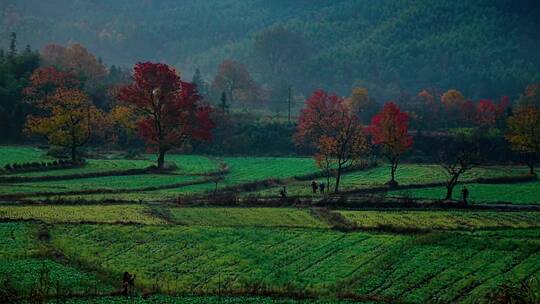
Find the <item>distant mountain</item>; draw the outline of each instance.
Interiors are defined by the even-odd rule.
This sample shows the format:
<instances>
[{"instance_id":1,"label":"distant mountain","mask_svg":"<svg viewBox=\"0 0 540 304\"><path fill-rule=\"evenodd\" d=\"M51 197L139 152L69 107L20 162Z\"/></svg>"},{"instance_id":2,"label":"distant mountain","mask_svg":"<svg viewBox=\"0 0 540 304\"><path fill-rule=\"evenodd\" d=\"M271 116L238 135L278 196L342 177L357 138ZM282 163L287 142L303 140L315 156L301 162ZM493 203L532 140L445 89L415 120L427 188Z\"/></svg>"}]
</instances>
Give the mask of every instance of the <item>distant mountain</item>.
<instances>
[{"instance_id":1,"label":"distant mountain","mask_svg":"<svg viewBox=\"0 0 540 304\"><path fill-rule=\"evenodd\" d=\"M190 78L195 68L199 67L206 78L212 78L218 64L226 57L246 63L257 79L264 81L265 76L254 53L254 37L262 31L279 25L303 34L308 45L309 55L301 71L296 75L298 84L305 92L319 86L346 95L353 86L366 86L372 95L380 99L393 98L404 93L415 94L424 87L436 87L442 90L456 87L472 98L517 95L527 83L540 80L540 2L535 0L415 0L254 0L248 1L224 0L177 1L173 0L3 0L0 6L0 45L7 48L10 31L17 32L20 43L40 47L50 42L63 43L80 42L102 58L105 63L129 65L139 60L159 60L175 65Z\"/></svg>"}]
</instances>

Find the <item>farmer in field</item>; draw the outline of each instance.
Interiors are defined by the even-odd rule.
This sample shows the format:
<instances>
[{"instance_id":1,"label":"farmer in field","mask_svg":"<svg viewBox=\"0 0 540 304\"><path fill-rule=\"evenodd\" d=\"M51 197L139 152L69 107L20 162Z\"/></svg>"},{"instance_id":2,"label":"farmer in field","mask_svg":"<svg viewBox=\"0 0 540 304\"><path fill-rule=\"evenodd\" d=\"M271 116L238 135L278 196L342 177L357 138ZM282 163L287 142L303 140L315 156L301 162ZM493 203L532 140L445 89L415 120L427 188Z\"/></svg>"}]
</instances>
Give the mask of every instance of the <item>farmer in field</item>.
<instances>
[{"instance_id":1,"label":"farmer in field","mask_svg":"<svg viewBox=\"0 0 540 304\"><path fill-rule=\"evenodd\" d=\"M134 288L134 281L136 276L135 274L131 275L130 273L126 271L123 275L122 294L123 295L128 295L129 291L129 290Z\"/></svg>"},{"instance_id":2,"label":"farmer in field","mask_svg":"<svg viewBox=\"0 0 540 304\"><path fill-rule=\"evenodd\" d=\"M287 197L287 193L286 186L282 186L284 187L280 190L280 195L282 198L286 198Z\"/></svg>"},{"instance_id":3,"label":"farmer in field","mask_svg":"<svg viewBox=\"0 0 540 304\"><path fill-rule=\"evenodd\" d=\"M325 184L326 183L322 182L319 184L320 193L323 194L325 193Z\"/></svg>"},{"instance_id":4,"label":"farmer in field","mask_svg":"<svg viewBox=\"0 0 540 304\"><path fill-rule=\"evenodd\" d=\"M312 189L313 193L317 193L318 184L317 183L314 179L311 184Z\"/></svg>"},{"instance_id":5,"label":"farmer in field","mask_svg":"<svg viewBox=\"0 0 540 304\"><path fill-rule=\"evenodd\" d=\"M463 203L466 204L468 203L468 199L469 191L467 187L465 185L462 190L462 195Z\"/></svg>"}]
</instances>

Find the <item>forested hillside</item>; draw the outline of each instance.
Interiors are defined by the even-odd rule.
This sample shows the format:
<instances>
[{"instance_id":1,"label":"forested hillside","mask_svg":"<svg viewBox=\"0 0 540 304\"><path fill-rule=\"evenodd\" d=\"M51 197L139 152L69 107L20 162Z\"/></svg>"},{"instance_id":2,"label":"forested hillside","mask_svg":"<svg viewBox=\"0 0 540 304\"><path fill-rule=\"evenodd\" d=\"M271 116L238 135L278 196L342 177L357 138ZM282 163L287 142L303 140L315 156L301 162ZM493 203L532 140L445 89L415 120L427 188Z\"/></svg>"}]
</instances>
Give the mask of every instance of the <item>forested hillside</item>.
<instances>
[{"instance_id":1,"label":"forested hillside","mask_svg":"<svg viewBox=\"0 0 540 304\"><path fill-rule=\"evenodd\" d=\"M7 49L10 32L16 32L21 45L28 44L38 49L51 42L65 44L80 42L110 65L129 65L140 60L159 60L175 65L190 78L196 68L200 68L202 77L210 81L223 59L230 58L244 63L259 83L275 82L276 73L304 93L320 86L347 95L354 86L365 86L376 99L396 98L402 93L415 94L424 88L433 87L443 90L456 88L472 98L494 98L504 95L517 95L529 83L540 80L540 2L533 0L514 1L510 0L421 0L417 1L397 0L338 0L252 1L218 0L193 1L153 0L80 1L64 0L37 1L25 0L3 0L0 9L0 46ZM269 30L282 27L291 32L290 40L276 41L280 45L297 45L295 61L280 63L286 67L276 68L263 64L264 50L257 46L257 38Z\"/></svg>"}]
</instances>

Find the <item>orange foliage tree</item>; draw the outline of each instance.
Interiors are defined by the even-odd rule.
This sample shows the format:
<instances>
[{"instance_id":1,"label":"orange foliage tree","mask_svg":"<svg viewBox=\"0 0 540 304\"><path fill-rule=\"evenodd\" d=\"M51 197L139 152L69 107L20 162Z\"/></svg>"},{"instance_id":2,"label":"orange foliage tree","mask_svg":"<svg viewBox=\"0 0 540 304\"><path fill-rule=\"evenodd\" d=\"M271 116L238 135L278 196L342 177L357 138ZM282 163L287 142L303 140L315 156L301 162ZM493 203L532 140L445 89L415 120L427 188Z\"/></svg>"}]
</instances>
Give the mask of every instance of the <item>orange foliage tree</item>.
<instances>
[{"instance_id":1,"label":"orange foliage tree","mask_svg":"<svg viewBox=\"0 0 540 304\"><path fill-rule=\"evenodd\" d=\"M362 160L369 150L368 142L364 130L357 115L351 109L350 105L341 98L335 95L331 95L322 90L318 90L313 93L311 97L306 100L305 107L300 114L298 127L294 137L295 142L299 145L308 145L318 150L314 156L317 165L326 171L327 175L327 182L329 182L331 172L335 172L335 179L334 192L338 192L342 173L344 169L357 164Z\"/></svg>"},{"instance_id":2,"label":"orange foliage tree","mask_svg":"<svg viewBox=\"0 0 540 304\"><path fill-rule=\"evenodd\" d=\"M41 116L28 115L25 130L29 133L44 136L50 144L67 148L71 150L71 158L74 163L77 159L77 148L86 145L93 135L97 134L104 124L104 115L91 102L86 94L77 89L72 89L60 88L55 91L55 93L47 97L47 102L38 103L37 107L43 112Z\"/></svg>"},{"instance_id":3,"label":"orange foliage tree","mask_svg":"<svg viewBox=\"0 0 540 304\"><path fill-rule=\"evenodd\" d=\"M522 104L516 108L512 116L508 118L507 122L508 126L508 132L506 136L507 140L511 143L513 150L522 154L525 155L527 164L529 167L531 174L534 174L535 164L540 154L540 107L532 104Z\"/></svg>"}]
</instances>

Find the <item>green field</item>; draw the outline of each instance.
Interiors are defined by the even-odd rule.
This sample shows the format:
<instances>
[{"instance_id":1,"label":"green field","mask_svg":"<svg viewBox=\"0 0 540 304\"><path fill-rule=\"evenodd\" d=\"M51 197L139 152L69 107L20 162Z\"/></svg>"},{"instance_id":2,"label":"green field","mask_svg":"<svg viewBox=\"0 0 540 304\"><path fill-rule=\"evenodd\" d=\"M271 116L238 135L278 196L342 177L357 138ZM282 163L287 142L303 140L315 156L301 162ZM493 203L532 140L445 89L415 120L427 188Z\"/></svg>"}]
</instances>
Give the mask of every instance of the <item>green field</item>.
<instances>
[{"instance_id":1,"label":"green field","mask_svg":"<svg viewBox=\"0 0 540 304\"><path fill-rule=\"evenodd\" d=\"M31 147L19 146L0 146L0 168L4 168L5 165L10 164L19 164L33 162L42 162L53 161L54 159L46 156L44 152L40 149Z\"/></svg>"},{"instance_id":2,"label":"green field","mask_svg":"<svg viewBox=\"0 0 540 304\"><path fill-rule=\"evenodd\" d=\"M0 219L19 220L36 220L43 221L47 223L73 223L86 222L109 223L129 223L152 224L163 224L164 222L150 214L149 207L141 205L90 205L86 206L54 205L26 205L22 206L0 206Z\"/></svg>"},{"instance_id":3,"label":"green field","mask_svg":"<svg viewBox=\"0 0 540 304\"><path fill-rule=\"evenodd\" d=\"M438 299L444 302L470 302L486 296L504 282L517 282L540 272L540 242L534 239L520 240L511 236L458 233L431 234L416 236L370 233L344 233L329 231L247 228L173 227L168 228L100 225L58 225L52 230L53 244L71 258L80 259L117 274L125 270L137 273L139 286L148 288L157 282L165 292L188 291L210 293L223 289L245 289L255 282L268 290L283 291L288 288L326 293L341 290L367 295L377 295L414 302L422 302Z\"/></svg>"},{"instance_id":4,"label":"green field","mask_svg":"<svg viewBox=\"0 0 540 304\"><path fill-rule=\"evenodd\" d=\"M352 303L341 299L344 295L358 299L413 303L483 303L504 284L518 286L531 278L540 278L540 211L419 210L384 209L384 203L376 210L340 210L338 205L327 209L313 208L307 199L313 196L308 182L295 179L318 171L312 159L296 157L213 157L170 154L166 161L176 163L177 169L161 174L148 172L135 175L121 175L124 170L146 168L153 164L154 155L133 161L115 158L89 159L85 167L7 175L38 177L44 180L0 184L1 194L16 194L33 200L32 204L9 199L0 208L0 281L22 297L32 297L37 291L55 298L62 294L72 294L66 303L127 303L125 299L112 295L119 290L123 271L137 274L136 284L137 294L157 292L153 297L137 297L131 302L144 303ZM287 185L289 195L305 196L302 204L279 207L253 206L246 200L236 207L206 206L189 207L191 194L207 194L227 188L240 192L241 196L276 196L281 186L264 187L260 181L276 180ZM515 204L538 204L540 185L537 181L505 185L468 183L473 203L511 202ZM366 191L383 186L389 177L388 166L384 164L370 169L345 173L341 189ZM397 178L401 185L419 185L442 182L447 178L438 165L404 164L399 167ZM463 177L463 181L494 177L522 175L526 170L521 167L477 167ZM437 199L445 193L442 186L390 192L380 197L399 196ZM0 147L4 162L11 162L10 155L19 151L28 159L45 157L39 149ZM75 178L69 175L102 173L117 172L114 176ZM227 168L216 185L207 174ZM128 204L107 204L100 201L113 199L136 201ZM183 205L175 205L171 199L184 196ZM314 300L291 300L299 295L314 297ZM221 293L241 296L220 298L214 296ZM251 191L245 184L260 184ZM57 198L71 200L61 205ZM348 232L337 231L345 224ZM45 192L55 194L51 196L39 195Z\"/></svg>"},{"instance_id":5,"label":"green field","mask_svg":"<svg viewBox=\"0 0 540 304\"><path fill-rule=\"evenodd\" d=\"M415 164L401 164L396 174L396 179L400 185L413 185L440 182L445 182L448 177L441 167L437 165ZM346 173L343 175L340 185L340 190L363 189L368 189L372 187L378 187L382 186L389 180L390 172L389 166L384 164L367 170ZM506 176L513 176L523 174L527 172L525 168L521 167L510 167L494 166L492 167L478 167L466 173L461 179L461 181L468 181L480 178L486 178ZM313 195L310 185L311 181L304 181L300 182L294 182L287 185L288 191L290 195ZM255 195L272 196L277 196L279 192L280 187L276 187L256 192ZM318 182L326 182L326 178L317 178ZM330 179L330 186L334 185L334 179Z\"/></svg>"},{"instance_id":6,"label":"green field","mask_svg":"<svg viewBox=\"0 0 540 304\"><path fill-rule=\"evenodd\" d=\"M494 202L518 204L540 204L540 181L508 184L481 184L475 183L467 185L470 201L475 203ZM389 192L389 195L414 197L418 198L439 199L443 199L446 195L446 187L431 187L429 188L415 189L404 191L399 191ZM453 196L453 200L460 200L462 187L459 185L454 189Z\"/></svg>"},{"instance_id":7,"label":"green field","mask_svg":"<svg viewBox=\"0 0 540 304\"><path fill-rule=\"evenodd\" d=\"M3 292L9 288L13 288L25 294L32 292L44 292L45 294L57 294L58 291L62 292L78 294L87 294L93 291L102 291L109 292L113 290L112 286L100 280L94 275L83 271L75 267L58 262L45 257L39 256L43 246L38 243L37 238L38 230L37 226L31 224L15 223L0 223L0 276L2 283Z\"/></svg>"},{"instance_id":8,"label":"green field","mask_svg":"<svg viewBox=\"0 0 540 304\"><path fill-rule=\"evenodd\" d=\"M200 208L172 208L170 211L173 219L181 224L191 226L253 227L284 227L293 228L297 227L312 228L328 228L327 224L313 217L307 209L283 208L228 208L202 207Z\"/></svg>"},{"instance_id":9,"label":"green field","mask_svg":"<svg viewBox=\"0 0 540 304\"><path fill-rule=\"evenodd\" d=\"M355 223L359 228L374 229L416 230L414 229L427 230L464 230L504 228L529 228L540 227L540 212L503 212L481 211L411 211L401 210L399 211L338 211L349 220Z\"/></svg>"}]
</instances>

